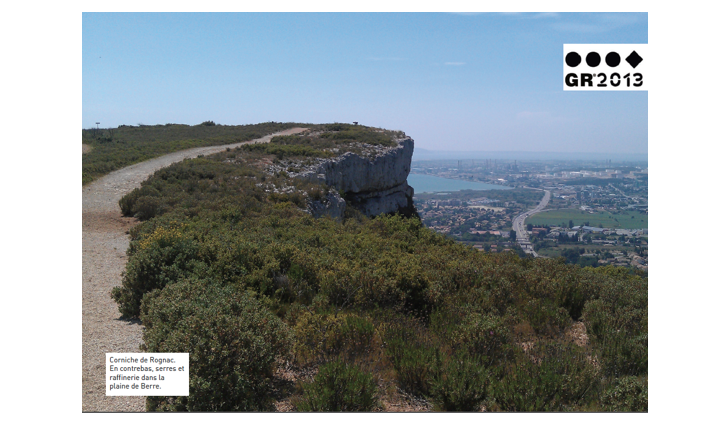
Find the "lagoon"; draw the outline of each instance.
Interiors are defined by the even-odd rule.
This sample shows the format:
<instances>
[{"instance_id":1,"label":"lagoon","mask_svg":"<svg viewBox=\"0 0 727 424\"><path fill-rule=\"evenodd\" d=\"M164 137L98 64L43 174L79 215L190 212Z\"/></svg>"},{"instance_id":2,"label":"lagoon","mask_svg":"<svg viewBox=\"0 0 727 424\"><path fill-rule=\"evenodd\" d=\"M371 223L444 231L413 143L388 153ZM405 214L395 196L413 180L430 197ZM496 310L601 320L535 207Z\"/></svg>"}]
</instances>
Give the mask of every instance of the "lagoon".
<instances>
[{"instance_id":1,"label":"lagoon","mask_svg":"<svg viewBox=\"0 0 727 424\"><path fill-rule=\"evenodd\" d=\"M430 175L418 174L410 173L407 180L409 185L414 188L414 193L424 193L447 192L465 190L502 190L511 189L511 187L504 186L485 183L438 177Z\"/></svg>"}]
</instances>

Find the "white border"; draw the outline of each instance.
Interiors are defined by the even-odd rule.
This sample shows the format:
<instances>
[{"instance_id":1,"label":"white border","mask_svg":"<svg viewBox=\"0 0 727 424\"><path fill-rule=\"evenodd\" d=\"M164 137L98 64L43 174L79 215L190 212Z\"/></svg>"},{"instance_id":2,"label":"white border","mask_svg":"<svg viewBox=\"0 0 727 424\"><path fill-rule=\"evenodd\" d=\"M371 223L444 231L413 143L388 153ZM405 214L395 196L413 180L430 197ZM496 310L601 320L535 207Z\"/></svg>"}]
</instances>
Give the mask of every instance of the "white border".
<instances>
[{"instance_id":1,"label":"white border","mask_svg":"<svg viewBox=\"0 0 727 424\"><path fill-rule=\"evenodd\" d=\"M80 259L80 158L76 148L81 106L81 11L216 11L244 8L250 11L303 10L303 5L280 2L244 6L218 1L173 3L149 1L85 2L70 5L56 2L37 2L5 9L6 23L0 30L3 36L5 93L5 151L3 216L6 228L3 283L5 300L2 359L8 373L4 377L6 414L59 418L81 416L81 334ZM646 414L541 415L513 414L480 416L472 414L457 415L457 420L624 420L629 421L700 420L720 416L725 370L721 360L724 287L721 247L722 227L720 222L724 141L724 87L719 77L724 60L722 15L696 1L674 7L641 1L587 2L565 1L544 3L533 1L507 5L507 11L618 11L649 12L649 41L653 63L649 107L650 210L655 214L650 221L651 250L650 333L651 345L650 412ZM213 420L240 421L314 420L318 421L411 420L430 422L451 418L433 414L346 415L250 415L218 414ZM451 1L442 7L389 1L379 1L347 7L335 2L306 2L305 10L376 11L467 11L481 9L481 4ZM82 421L193 421L212 418L193 415L120 415L82 414ZM44 363L50 354L66 366L54 374L57 384L52 390L39 384ZM488 10L506 11L500 2ZM699 73L689 62L698 59Z\"/></svg>"}]
</instances>

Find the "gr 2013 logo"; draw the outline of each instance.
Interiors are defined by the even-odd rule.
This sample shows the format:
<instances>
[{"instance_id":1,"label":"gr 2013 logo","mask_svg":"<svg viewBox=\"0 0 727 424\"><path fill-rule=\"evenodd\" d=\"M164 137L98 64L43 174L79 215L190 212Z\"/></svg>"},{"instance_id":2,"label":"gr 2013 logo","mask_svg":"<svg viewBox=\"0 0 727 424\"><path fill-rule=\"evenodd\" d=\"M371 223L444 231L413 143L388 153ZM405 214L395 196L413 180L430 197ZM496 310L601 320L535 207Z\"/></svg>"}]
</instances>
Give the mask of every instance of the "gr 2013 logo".
<instances>
[{"instance_id":1,"label":"gr 2013 logo","mask_svg":"<svg viewBox=\"0 0 727 424\"><path fill-rule=\"evenodd\" d=\"M649 67L647 48L647 44L564 44L563 59L564 72L563 77L563 88L567 91L640 91L648 90L647 72Z\"/></svg>"}]
</instances>

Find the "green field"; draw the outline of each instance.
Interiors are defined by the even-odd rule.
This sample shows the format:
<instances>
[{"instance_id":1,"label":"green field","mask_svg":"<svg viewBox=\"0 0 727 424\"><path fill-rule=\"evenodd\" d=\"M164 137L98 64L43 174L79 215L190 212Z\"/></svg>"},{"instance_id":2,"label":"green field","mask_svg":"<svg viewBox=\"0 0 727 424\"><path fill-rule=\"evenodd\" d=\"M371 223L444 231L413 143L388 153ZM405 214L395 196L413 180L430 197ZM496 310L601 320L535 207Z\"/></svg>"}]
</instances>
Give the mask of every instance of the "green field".
<instances>
[{"instance_id":1,"label":"green field","mask_svg":"<svg viewBox=\"0 0 727 424\"><path fill-rule=\"evenodd\" d=\"M544 257L553 258L560 257L563 250L573 248L585 248L585 253L594 253L594 251L599 251L621 252L625 254L634 251L633 247L603 245L583 245L563 244L556 247L545 247L538 250L538 254Z\"/></svg>"},{"instance_id":2,"label":"green field","mask_svg":"<svg viewBox=\"0 0 727 424\"><path fill-rule=\"evenodd\" d=\"M604 212L598 212L590 213L576 209L562 209L543 212L532 216L526 220L526 224L532 224L535 226L545 225L554 226L567 226L572 219L574 227L585 224L596 227L600 225L605 228L612 228L633 229L648 228L648 214L636 211L621 211L620 213Z\"/></svg>"}]
</instances>

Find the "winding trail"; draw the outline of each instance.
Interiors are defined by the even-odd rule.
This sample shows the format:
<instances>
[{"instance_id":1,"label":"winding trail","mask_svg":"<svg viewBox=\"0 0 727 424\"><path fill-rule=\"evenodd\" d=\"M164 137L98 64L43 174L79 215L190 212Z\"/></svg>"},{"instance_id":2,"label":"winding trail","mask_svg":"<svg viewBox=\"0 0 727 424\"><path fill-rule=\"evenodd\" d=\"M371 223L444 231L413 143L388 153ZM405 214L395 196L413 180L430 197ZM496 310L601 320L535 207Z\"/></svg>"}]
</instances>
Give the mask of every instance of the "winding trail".
<instances>
[{"instance_id":1,"label":"winding trail","mask_svg":"<svg viewBox=\"0 0 727 424\"><path fill-rule=\"evenodd\" d=\"M82 278L82 334L83 338L82 353L82 408L83 412L98 411L145 411L145 397L105 396L105 352L138 352L142 339L142 326L138 320L122 320L116 304L110 296L111 289L121 284L121 276L127 261L126 252L129 243L128 230L137 223L137 219L122 217L118 202L122 196L136 188L157 170L185 159L219 152L245 144L269 142L275 135L287 135L303 132L307 128L293 128L250 141L228 145L201 147L172 153L118 170L82 188L83 198L82 249L83 253Z\"/></svg>"}]
</instances>

